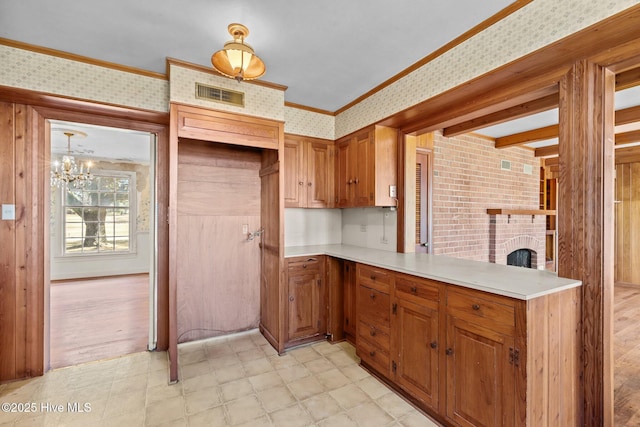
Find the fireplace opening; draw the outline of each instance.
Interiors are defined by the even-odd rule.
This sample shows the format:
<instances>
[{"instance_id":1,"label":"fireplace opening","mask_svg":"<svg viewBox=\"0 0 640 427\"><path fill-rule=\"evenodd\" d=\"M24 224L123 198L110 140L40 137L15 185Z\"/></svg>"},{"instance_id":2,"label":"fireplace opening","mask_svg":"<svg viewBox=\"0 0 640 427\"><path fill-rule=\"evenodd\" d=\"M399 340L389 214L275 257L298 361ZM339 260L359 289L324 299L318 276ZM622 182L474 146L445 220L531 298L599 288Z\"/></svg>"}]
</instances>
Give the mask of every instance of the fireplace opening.
<instances>
[{"instance_id":1,"label":"fireplace opening","mask_svg":"<svg viewBox=\"0 0 640 427\"><path fill-rule=\"evenodd\" d=\"M532 264L532 251L528 249L519 249L514 251L507 255L507 265L522 267L531 268Z\"/></svg>"}]
</instances>

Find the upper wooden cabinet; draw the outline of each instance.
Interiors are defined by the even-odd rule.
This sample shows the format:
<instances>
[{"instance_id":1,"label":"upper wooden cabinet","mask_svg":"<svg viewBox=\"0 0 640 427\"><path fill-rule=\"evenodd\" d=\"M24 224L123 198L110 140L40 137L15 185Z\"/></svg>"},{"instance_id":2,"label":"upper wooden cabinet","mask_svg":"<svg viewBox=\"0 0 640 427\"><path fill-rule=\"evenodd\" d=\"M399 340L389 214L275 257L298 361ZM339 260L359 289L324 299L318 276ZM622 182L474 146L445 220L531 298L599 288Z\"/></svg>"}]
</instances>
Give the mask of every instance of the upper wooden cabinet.
<instances>
[{"instance_id":1,"label":"upper wooden cabinet","mask_svg":"<svg viewBox=\"0 0 640 427\"><path fill-rule=\"evenodd\" d=\"M397 206L397 200L390 197L390 186L397 186L397 143L398 131L392 128L375 125L354 134L343 138L337 141L336 180L336 207Z\"/></svg>"},{"instance_id":2,"label":"upper wooden cabinet","mask_svg":"<svg viewBox=\"0 0 640 427\"><path fill-rule=\"evenodd\" d=\"M331 141L313 138L285 135L284 168L285 184L284 191L285 207L326 208L333 207L334 193L334 143Z\"/></svg>"}]
</instances>

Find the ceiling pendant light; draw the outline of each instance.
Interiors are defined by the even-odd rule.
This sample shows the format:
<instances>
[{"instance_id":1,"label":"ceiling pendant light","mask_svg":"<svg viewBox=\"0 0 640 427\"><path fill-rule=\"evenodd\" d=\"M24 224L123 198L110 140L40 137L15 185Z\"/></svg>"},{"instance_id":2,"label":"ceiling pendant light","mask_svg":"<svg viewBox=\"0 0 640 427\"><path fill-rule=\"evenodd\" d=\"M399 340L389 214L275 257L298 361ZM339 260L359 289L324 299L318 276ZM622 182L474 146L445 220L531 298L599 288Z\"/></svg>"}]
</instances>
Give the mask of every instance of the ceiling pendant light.
<instances>
[{"instance_id":1,"label":"ceiling pendant light","mask_svg":"<svg viewBox=\"0 0 640 427\"><path fill-rule=\"evenodd\" d=\"M86 172L84 169L84 164L81 163L79 169L71 152L70 144L72 136L84 137L87 135L82 132L76 131L65 131L64 133L67 137L67 154L63 156L61 160L57 160L53 162L50 175L51 182L51 186L61 188L65 186L76 188L82 188L94 178L90 171L91 162L88 162Z\"/></svg>"},{"instance_id":2,"label":"ceiling pendant light","mask_svg":"<svg viewBox=\"0 0 640 427\"><path fill-rule=\"evenodd\" d=\"M251 80L259 78L265 73L266 69L262 60L256 56L252 47L243 41L249 34L248 28L241 24L233 23L228 26L228 30L234 39L224 44L224 48L218 51L212 55L211 60L214 69L223 75L237 80L239 82L243 80Z\"/></svg>"}]
</instances>

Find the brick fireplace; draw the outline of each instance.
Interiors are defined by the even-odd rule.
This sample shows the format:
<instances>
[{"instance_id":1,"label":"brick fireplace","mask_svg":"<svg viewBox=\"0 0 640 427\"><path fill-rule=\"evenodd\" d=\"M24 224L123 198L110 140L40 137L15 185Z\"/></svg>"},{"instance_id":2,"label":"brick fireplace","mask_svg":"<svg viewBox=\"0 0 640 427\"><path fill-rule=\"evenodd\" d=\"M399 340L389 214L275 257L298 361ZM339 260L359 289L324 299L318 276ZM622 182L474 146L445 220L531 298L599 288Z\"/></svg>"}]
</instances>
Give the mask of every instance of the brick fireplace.
<instances>
[{"instance_id":1,"label":"brick fireplace","mask_svg":"<svg viewBox=\"0 0 640 427\"><path fill-rule=\"evenodd\" d=\"M531 268L540 269L545 269L545 248L546 218L545 214L517 213L519 211L510 211L515 213L504 213L500 210L488 210L490 218L489 235L489 261L498 264L507 264L507 257L513 252L523 249L529 250L531 254Z\"/></svg>"}]
</instances>

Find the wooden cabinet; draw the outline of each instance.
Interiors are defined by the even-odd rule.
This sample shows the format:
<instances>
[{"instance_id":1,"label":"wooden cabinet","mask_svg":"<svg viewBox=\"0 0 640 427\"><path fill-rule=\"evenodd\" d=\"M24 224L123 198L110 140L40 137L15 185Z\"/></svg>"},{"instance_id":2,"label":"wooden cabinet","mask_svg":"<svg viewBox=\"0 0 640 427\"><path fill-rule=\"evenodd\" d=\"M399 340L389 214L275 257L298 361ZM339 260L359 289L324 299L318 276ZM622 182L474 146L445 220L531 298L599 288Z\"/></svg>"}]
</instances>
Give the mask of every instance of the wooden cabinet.
<instances>
[{"instance_id":1,"label":"wooden cabinet","mask_svg":"<svg viewBox=\"0 0 640 427\"><path fill-rule=\"evenodd\" d=\"M322 338L326 332L325 288L323 284L324 266L324 255L314 257L298 257L288 259L287 268L287 291L286 328L286 339L285 348L312 340Z\"/></svg>"},{"instance_id":2,"label":"wooden cabinet","mask_svg":"<svg viewBox=\"0 0 640 427\"><path fill-rule=\"evenodd\" d=\"M579 425L580 401L576 391L579 387L580 375L579 316L580 288L572 288L527 300L516 299L396 272L358 263L356 267L356 352L365 366L384 378L423 409L447 425L466 426Z\"/></svg>"},{"instance_id":3,"label":"wooden cabinet","mask_svg":"<svg viewBox=\"0 0 640 427\"><path fill-rule=\"evenodd\" d=\"M337 207L397 206L397 201L389 196L389 186L397 186L397 141L398 133L396 129L380 126L372 126L337 141L336 176L335 190Z\"/></svg>"},{"instance_id":4,"label":"wooden cabinet","mask_svg":"<svg viewBox=\"0 0 640 427\"><path fill-rule=\"evenodd\" d=\"M332 141L311 138L286 135L284 147L284 167L285 180L284 193L285 207L320 208L333 207L334 193L334 145Z\"/></svg>"},{"instance_id":5,"label":"wooden cabinet","mask_svg":"<svg viewBox=\"0 0 640 427\"><path fill-rule=\"evenodd\" d=\"M357 294L357 323L356 327L357 341L356 352L363 362L372 367L379 373L388 378L390 371L390 289L393 273L389 271L363 265L357 263L356 272Z\"/></svg>"},{"instance_id":6,"label":"wooden cabinet","mask_svg":"<svg viewBox=\"0 0 640 427\"><path fill-rule=\"evenodd\" d=\"M439 401L439 358L440 351L439 304L442 284L413 276L397 273L395 277L394 296L392 300L391 337L392 371L394 381L403 389L426 406L437 410Z\"/></svg>"},{"instance_id":7,"label":"wooden cabinet","mask_svg":"<svg viewBox=\"0 0 640 427\"><path fill-rule=\"evenodd\" d=\"M447 294L446 386L447 390L446 407L446 417L456 425L467 426L511 426L515 424L515 380L520 351L515 345L515 309L512 300L460 289L458 290L448 289Z\"/></svg>"},{"instance_id":8,"label":"wooden cabinet","mask_svg":"<svg viewBox=\"0 0 640 427\"><path fill-rule=\"evenodd\" d=\"M355 344L357 331L356 324L356 318L357 308L356 303L357 297L356 274L356 263L351 261L344 261L343 266L343 318L343 325L344 335L347 340Z\"/></svg>"}]
</instances>

